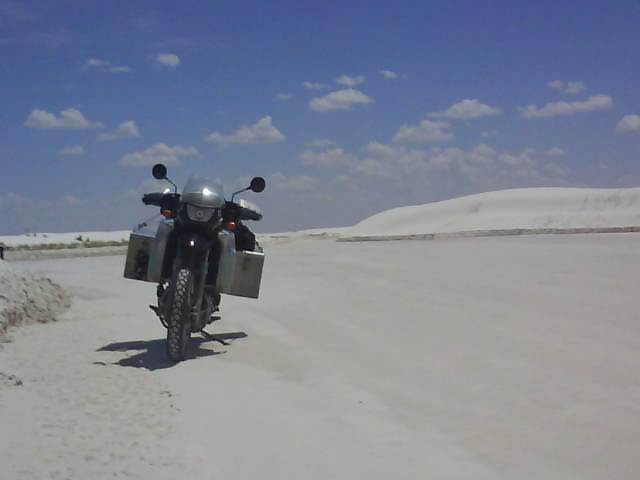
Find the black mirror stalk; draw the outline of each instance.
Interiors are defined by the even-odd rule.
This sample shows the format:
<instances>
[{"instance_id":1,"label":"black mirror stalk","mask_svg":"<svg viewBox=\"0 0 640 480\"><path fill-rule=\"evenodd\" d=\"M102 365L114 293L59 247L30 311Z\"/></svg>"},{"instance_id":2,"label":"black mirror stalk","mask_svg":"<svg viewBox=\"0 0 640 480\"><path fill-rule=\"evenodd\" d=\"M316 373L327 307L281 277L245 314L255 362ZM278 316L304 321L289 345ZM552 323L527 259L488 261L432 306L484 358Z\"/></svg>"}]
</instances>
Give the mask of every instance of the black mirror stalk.
<instances>
[{"instance_id":1,"label":"black mirror stalk","mask_svg":"<svg viewBox=\"0 0 640 480\"><path fill-rule=\"evenodd\" d=\"M152 170L152 174L155 179L160 180L165 180L171 184L174 188L174 193L177 193L178 188L176 184L171 180L167 176L167 169L165 165L158 163L153 166Z\"/></svg>"}]
</instances>

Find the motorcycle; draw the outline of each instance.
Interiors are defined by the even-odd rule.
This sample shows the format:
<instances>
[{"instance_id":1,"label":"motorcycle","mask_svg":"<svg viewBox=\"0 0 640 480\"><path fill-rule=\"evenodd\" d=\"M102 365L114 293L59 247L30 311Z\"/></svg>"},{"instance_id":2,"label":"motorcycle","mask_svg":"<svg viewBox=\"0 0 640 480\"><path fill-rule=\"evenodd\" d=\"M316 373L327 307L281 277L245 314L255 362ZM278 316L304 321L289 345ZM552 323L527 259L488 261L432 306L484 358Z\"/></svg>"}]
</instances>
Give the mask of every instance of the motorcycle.
<instances>
[{"instance_id":1,"label":"motorcycle","mask_svg":"<svg viewBox=\"0 0 640 480\"><path fill-rule=\"evenodd\" d=\"M167 331L166 350L169 358L175 362L185 360L191 333L201 332L207 337L204 327L216 319L214 313L218 311L222 293L258 299L265 254L252 233L242 222L246 220L261 220L262 214L256 206L245 200L234 201L236 194L249 190L258 193L265 189L266 183L262 177L253 177L249 186L233 193L230 201L225 200L221 183L202 177L190 176L180 195L176 184L167 177L167 167L157 163L152 170L153 178L169 182L174 188L173 194L169 188L162 193L147 193L141 198L144 204L160 207L162 218L154 232L145 221L130 234L124 273L125 278L156 283L157 305L150 305Z\"/></svg>"}]
</instances>

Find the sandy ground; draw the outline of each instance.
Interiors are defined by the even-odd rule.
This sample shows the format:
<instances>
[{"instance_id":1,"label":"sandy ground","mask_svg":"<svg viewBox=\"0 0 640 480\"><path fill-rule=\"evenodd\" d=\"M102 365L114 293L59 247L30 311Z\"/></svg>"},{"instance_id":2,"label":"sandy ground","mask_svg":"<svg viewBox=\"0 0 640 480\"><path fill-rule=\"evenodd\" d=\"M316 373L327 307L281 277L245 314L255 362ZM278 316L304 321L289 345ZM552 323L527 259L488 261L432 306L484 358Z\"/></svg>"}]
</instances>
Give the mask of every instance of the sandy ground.
<instances>
[{"instance_id":1,"label":"sandy ground","mask_svg":"<svg viewBox=\"0 0 640 480\"><path fill-rule=\"evenodd\" d=\"M153 301L154 285L122 279L124 256L17 262L15 268L36 269L48 274L74 295L73 305L61 322L18 328L0 353L0 371L17 376L22 385L0 387L0 479L118 478L191 479L231 478L382 479L445 478L449 479L634 478L640 470L640 330L636 274L640 269L640 234L459 239L427 242L337 243L330 241L297 241L269 246L260 300L224 297L222 316L209 330L233 339L228 346L194 339L189 360L173 366L164 359L164 330L146 306Z\"/></svg>"}]
</instances>

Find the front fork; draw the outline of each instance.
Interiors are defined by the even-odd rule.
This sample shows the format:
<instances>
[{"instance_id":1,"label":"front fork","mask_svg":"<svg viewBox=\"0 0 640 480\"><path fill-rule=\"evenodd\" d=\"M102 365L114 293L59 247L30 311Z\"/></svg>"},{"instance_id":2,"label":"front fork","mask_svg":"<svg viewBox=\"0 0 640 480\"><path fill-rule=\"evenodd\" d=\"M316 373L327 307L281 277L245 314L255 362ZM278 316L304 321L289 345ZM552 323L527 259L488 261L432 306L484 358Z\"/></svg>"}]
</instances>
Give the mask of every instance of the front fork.
<instances>
[{"instance_id":1,"label":"front fork","mask_svg":"<svg viewBox=\"0 0 640 480\"><path fill-rule=\"evenodd\" d=\"M185 268L189 268L193 276L194 282L194 302L192 310L198 311L201 306L205 283L205 280L208 269L208 258L210 249L213 241L199 233L189 232L183 232L178 235L176 257L174 263L173 275L175 276L180 269Z\"/></svg>"}]
</instances>

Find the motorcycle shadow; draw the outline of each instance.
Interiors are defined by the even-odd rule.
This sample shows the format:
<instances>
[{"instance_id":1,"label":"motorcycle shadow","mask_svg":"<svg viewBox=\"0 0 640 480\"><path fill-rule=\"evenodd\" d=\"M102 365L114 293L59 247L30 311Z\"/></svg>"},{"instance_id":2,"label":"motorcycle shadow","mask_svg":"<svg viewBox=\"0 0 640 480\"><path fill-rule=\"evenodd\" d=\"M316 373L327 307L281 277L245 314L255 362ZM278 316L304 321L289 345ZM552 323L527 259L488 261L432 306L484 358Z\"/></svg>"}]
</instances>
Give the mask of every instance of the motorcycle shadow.
<instances>
[{"instance_id":1,"label":"motorcycle shadow","mask_svg":"<svg viewBox=\"0 0 640 480\"><path fill-rule=\"evenodd\" d=\"M125 353L134 350L139 350L140 352L108 364L101 362L93 362L100 365L117 365L125 367L145 368L150 371L169 368L177 364L167 358L165 337L160 339L118 342L106 345L96 350L98 352L104 351L121 352ZM231 340L248 337L247 332L233 332L210 334L204 338L192 337L189 344L185 361L227 353L226 350L216 351L209 348L203 348L202 344L215 341L227 346Z\"/></svg>"}]
</instances>

